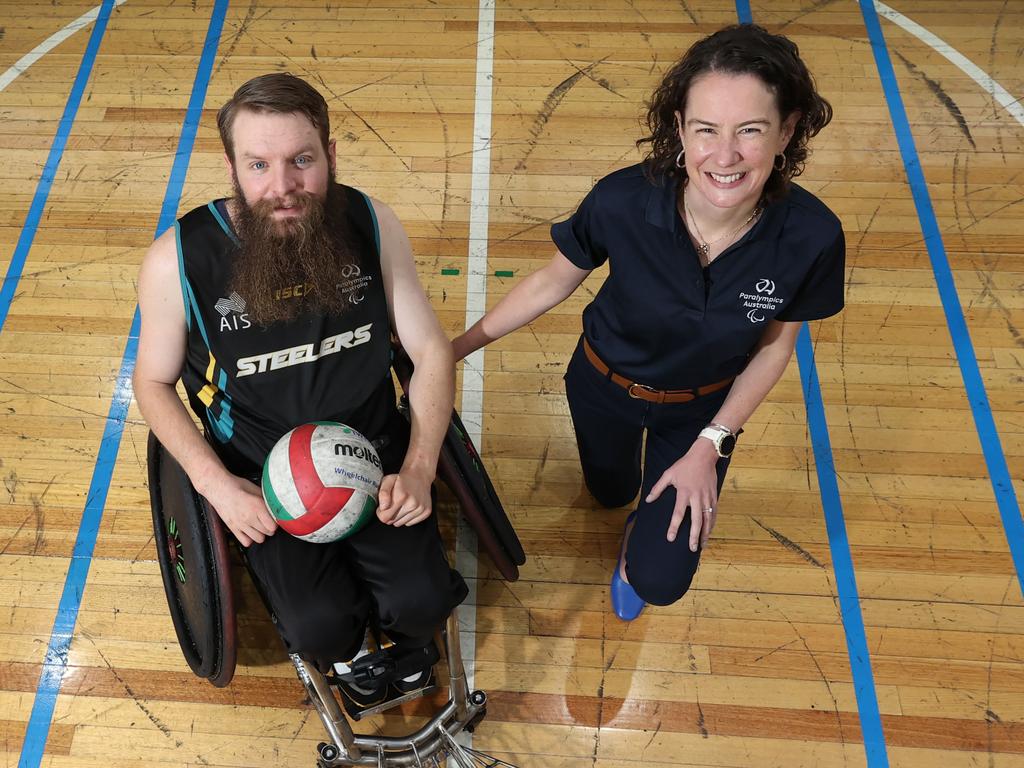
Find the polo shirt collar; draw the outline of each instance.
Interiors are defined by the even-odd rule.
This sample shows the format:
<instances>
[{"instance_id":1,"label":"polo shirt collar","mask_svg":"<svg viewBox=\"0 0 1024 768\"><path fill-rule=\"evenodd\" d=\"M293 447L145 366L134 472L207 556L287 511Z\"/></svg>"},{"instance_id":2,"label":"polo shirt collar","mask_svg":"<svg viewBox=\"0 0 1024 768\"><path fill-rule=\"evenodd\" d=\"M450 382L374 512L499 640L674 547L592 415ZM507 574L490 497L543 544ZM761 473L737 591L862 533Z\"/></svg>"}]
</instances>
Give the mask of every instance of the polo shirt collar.
<instances>
[{"instance_id":1,"label":"polo shirt collar","mask_svg":"<svg viewBox=\"0 0 1024 768\"><path fill-rule=\"evenodd\" d=\"M656 184L650 184L645 216L646 221L656 227L672 232L677 231L679 223L676 207L678 181L663 175L660 185Z\"/></svg>"},{"instance_id":2,"label":"polo shirt collar","mask_svg":"<svg viewBox=\"0 0 1024 768\"><path fill-rule=\"evenodd\" d=\"M645 219L649 224L670 232L678 232L680 221L677 211L677 181L663 176L661 185L650 184L645 211ZM781 199L769 204L754 229L761 229L763 234L775 238L782 228L786 218L788 195Z\"/></svg>"}]
</instances>

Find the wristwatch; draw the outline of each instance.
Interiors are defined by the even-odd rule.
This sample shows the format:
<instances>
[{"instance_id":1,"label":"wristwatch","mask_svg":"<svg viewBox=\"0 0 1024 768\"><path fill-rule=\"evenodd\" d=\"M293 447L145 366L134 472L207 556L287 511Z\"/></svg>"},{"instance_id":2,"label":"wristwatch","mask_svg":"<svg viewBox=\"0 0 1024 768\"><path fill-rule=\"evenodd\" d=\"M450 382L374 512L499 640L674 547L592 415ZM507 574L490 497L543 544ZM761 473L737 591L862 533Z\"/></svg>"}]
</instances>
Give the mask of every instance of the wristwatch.
<instances>
[{"instance_id":1,"label":"wristwatch","mask_svg":"<svg viewBox=\"0 0 1024 768\"><path fill-rule=\"evenodd\" d=\"M735 434L728 427L715 423L711 423L699 433L699 437L707 438L712 442L719 457L724 458L730 457L736 446L737 437L743 432L742 428Z\"/></svg>"}]
</instances>

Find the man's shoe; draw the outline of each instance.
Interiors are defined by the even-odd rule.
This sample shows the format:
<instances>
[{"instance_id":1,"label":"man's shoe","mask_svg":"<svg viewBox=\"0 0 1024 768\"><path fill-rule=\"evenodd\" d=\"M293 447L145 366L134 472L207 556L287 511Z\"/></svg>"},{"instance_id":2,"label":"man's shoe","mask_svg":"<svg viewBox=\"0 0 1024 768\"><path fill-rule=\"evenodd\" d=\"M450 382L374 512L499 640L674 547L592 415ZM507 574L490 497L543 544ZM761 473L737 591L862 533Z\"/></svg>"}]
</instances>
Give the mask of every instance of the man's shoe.
<instances>
[{"instance_id":1,"label":"man's shoe","mask_svg":"<svg viewBox=\"0 0 1024 768\"><path fill-rule=\"evenodd\" d=\"M440 657L436 644L432 641L422 648L405 649L402 654L402 669L398 670L398 674L392 682L392 686L401 694L408 694L432 686L434 682L433 669ZM410 674L401 674L408 671Z\"/></svg>"},{"instance_id":2,"label":"man's shoe","mask_svg":"<svg viewBox=\"0 0 1024 768\"><path fill-rule=\"evenodd\" d=\"M388 691L386 684L378 684L371 687L367 687L339 678L337 682L338 687L346 698L359 709L366 709L377 706L386 700Z\"/></svg>"},{"instance_id":3,"label":"man's shoe","mask_svg":"<svg viewBox=\"0 0 1024 768\"><path fill-rule=\"evenodd\" d=\"M434 685L434 674L433 667L429 667L415 674L402 678L396 679L392 684L396 691L403 695L424 689Z\"/></svg>"},{"instance_id":4,"label":"man's shoe","mask_svg":"<svg viewBox=\"0 0 1024 768\"><path fill-rule=\"evenodd\" d=\"M631 621L637 618L643 610L646 604L637 594L630 584L623 580L620 575L620 569L625 556L626 548L626 535L629 530L630 523L635 519L636 514L634 510L627 518L624 528L622 544L620 550L620 556L614 568L610 584L610 594L613 610L617 617L624 621Z\"/></svg>"},{"instance_id":5,"label":"man's shoe","mask_svg":"<svg viewBox=\"0 0 1024 768\"><path fill-rule=\"evenodd\" d=\"M337 686L349 702L359 709L365 709L376 706L384 701L387 696L387 681L378 682L374 681L363 681L359 684L353 679L352 668L359 660L371 654L368 637L353 659L347 662L339 662L334 664L334 669Z\"/></svg>"}]
</instances>

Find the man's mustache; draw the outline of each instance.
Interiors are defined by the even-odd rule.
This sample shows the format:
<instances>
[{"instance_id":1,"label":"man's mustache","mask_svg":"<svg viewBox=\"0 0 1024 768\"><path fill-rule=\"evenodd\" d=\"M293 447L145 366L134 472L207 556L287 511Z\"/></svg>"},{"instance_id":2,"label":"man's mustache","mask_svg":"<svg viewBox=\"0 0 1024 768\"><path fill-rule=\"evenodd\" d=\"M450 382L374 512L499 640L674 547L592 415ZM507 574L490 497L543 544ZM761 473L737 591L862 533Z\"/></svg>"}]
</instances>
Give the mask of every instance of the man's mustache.
<instances>
[{"instance_id":1,"label":"man's mustache","mask_svg":"<svg viewBox=\"0 0 1024 768\"><path fill-rule=\"evenodd\" d=\"M300 192L290 196L268 199L257 201L249 205L250 209L259 216L267 217L276 210L285 208L298 209L305 211L309 210L313 202L313 197L310 193Z\"/></svg>"}]
</instances>

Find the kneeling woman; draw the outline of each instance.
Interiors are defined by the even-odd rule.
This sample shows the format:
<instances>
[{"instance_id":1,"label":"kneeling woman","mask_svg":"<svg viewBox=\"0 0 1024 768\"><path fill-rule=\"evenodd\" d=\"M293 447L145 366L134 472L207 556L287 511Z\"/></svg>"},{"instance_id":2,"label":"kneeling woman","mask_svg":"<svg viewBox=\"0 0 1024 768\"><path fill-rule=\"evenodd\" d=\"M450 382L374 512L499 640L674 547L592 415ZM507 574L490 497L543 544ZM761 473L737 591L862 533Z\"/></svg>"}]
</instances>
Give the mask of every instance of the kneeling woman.
<instances>
[{"instance_id":1,"label":"kneeling woman","mask_svg":"<svg viewBox=\"0 0 1024 768\"><path fill-rule=\"evenodd\" d=\"M650 150L642 163L600 179L569 220L553 225L551 234L558 251L550 263L518 283L500 303L453 343L459 358L527 323L568 297L593 269L609 262L609 276L583 314L584 331L564 377L586 485L599 503L619 507L641 495L636 510L627 518L618 565L611 578L613 610L624 620L634 619L647 603L667 606L687 592L715 520L718 496L740 428L778 380L792 355L800 323L835 315L843 306L845 241L840 221L822 202L790 180L801 172L808 153L807 142L831 120L831 107L818 93L795 44L751 24L726 28L694 44L665 77L651 99L647 117Z\"/></svg>"}]
</instances>

